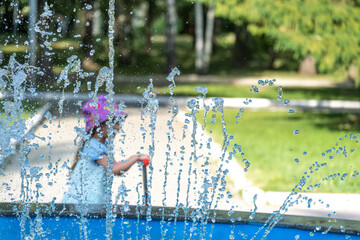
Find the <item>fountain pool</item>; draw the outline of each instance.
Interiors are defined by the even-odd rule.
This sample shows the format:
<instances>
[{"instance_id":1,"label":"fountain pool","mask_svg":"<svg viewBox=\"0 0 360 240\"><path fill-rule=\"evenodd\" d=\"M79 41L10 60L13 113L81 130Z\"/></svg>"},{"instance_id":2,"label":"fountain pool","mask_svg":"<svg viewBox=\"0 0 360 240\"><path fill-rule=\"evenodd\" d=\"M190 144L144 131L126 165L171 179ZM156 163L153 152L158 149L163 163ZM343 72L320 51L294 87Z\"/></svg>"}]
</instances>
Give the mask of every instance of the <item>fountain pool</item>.
<instances>
[{"instance_id":1,"label":"fountain pool","mask_svg":"<svg viewBox=\"0 0 360 240\"><path fill-rule=\"evenodd\" d=\"M113 211L116 215L115 225L113 229L113 239L234 239L262 239L265 230L258 232L264 222L269 218L270 214L258 214L254 220L249 220L250 212L235 212L229 216L228 211L217 210L216 223L208 223L202 226L201 222L188 219L185 222L183 209L179 209L176 222L174 216L175 208L152 207L152 211L151 220L146 218L147 207L131 206L125 211L120 205ZM36 239L82 239L80 234L79 227L85 223L81 223L81 216L74 212L75 206L59 204L51 205L42 204L39 208L43 208L43 213L40 219L32 210L29 214L29 220L23 231L26 231L28 236L32 236ZM300 217L287 216L267 235L267 239L279 240L284 239L323 239L329 240L350 239L360 239L359 231L347 229L345 235L339 227L334 227L330 232L323 228L315 228L311 225L315 223L320 224L326 222L327 219L308 217L302 217L299 224ZM21 239L21 235L20 219L14 214L13 207L22 207L19 205L2 203L0 206L0 235L1 239ZM89 212L86 221L86 227L89 235L89 239L105 239L106 213L106 209L101 207L96 211ZM339 224L346 226L357 223L353 222L340 220ZM32 230L39 221L41 222L40 228L36 232ZM161 220L163 210L165 214L165 224L162 226ZM194 209L190 209L190 216L197 211ZM31 207L36 208L35 204ZM213 210L210 215L214 214ZM305 222L309 224L302 224Z\"/></svg>"}]
</instances>

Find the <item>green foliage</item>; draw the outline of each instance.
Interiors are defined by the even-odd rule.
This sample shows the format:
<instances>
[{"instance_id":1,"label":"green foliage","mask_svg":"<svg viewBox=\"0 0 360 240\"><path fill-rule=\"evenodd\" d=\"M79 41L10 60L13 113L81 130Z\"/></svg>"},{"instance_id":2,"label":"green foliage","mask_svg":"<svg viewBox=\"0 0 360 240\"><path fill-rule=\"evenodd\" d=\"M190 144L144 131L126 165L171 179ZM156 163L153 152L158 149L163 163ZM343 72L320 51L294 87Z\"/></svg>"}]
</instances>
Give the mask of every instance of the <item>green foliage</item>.
<instances>
[{"instance_id":1,"label":"green foliage","mask_svg":"<svg viewBox=\"0 0 360 240\"><path fill-rule=\"evenodd\" d=\"M254 35L263 35L270 36L274 41L276 51L291 51L296 59L300 60L310 55L316 60L319 72L324 73L333 72L341 68L345 71L352 63L360 67L360 9L358 1L346 0L291 0L287 1L277 0L270 1L264 0L219 0L216 7L217 11L217 15L227 18L239 25L247 22L249 31Z\"/></svg>"}]
</instances>

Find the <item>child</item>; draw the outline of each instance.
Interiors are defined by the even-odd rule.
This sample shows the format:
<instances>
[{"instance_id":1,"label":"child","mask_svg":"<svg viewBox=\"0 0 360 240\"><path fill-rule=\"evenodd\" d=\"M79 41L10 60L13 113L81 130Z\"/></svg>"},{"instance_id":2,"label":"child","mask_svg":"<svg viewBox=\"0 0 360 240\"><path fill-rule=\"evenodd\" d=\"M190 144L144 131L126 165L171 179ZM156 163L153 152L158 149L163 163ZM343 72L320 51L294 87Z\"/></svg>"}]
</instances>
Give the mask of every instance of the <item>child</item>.
<instances>
[{"instance_id":1,"label":"child","mask_svg":"<svg viewBox=\"0 0 360 240\"><path fill-rule=\"evenodd\" d=\"M105 204L105 180L107 168L107 148L109 133L109 125L108 116L110 113L109 106L109 102L105 94L98 97L97 107L95 100L90 100L83 106L82 111L86 124L85 129L88 135L88 139L82 142L76 154L75 160L72 168L71 178L69 183L70 187L64 196L63 203L70 203ZM120 175L137 162L142 162L145 166L149 165L149 156L144 154L134 155L124 161L118 162L114 162L112 172L116 175ZM113 120L113 131L115 135L120 128L119 124L126 118L127 114L119 110L119 107L114 102L115 117Z\"/></svg>"}]
</instances>

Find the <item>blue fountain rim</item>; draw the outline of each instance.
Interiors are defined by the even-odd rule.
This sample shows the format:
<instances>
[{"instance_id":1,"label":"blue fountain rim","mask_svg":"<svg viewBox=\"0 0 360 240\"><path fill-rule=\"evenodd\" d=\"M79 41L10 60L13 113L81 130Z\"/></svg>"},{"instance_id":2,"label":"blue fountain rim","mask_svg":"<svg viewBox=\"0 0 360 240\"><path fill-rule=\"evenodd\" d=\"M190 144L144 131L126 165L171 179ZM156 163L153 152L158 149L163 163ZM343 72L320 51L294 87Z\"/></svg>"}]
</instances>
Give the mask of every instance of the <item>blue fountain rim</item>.
<instances>
[{"instance_id":1,"label":"blue fountain rim","mask_svg":"<svg viewBox=\"0 0 360 240\"><path fill-rule=\"evenodd\" d=\"M254 213L246 211L232 211L230 215L228 210L203 209L201 208L196 209L192 208L185 209L183 208L155 206L140 206L130 205L126 206L120 205L114 205L112 208L114 214L118 217L147 219L148 214L151 214L151 219L158 220L163 219L169 221L173 220L182 221L186 220L193 221L195 216L196 221L201 221L201 213L206 213L207 221L213 223L238 224L254 224L259 225L267 223L276 213L272 214L266 213L258 213L252 218L249 217ZM281 218L275 226L307 230L313 230L317 227L329 228L329 232L338 233L343 233L341 229L346 229L347 234L360 235L360 221L344 219L336 219L318 217L289 215L285 214L276 216ZM51 217L55 216L64 217L79 217L82 215L78 211L80 205L71 204L32 203L12 203L4 202L0 204L0 217L13 216L19 216L23 210L28 209L27 214L30 216L35 216L40 213L44 217L48 216ZM106 205L86 205L81 205L87 209L86 216L90 218L106 218ZM328 227L332 224L331 228Z\"/></svg>"}]
</instances>

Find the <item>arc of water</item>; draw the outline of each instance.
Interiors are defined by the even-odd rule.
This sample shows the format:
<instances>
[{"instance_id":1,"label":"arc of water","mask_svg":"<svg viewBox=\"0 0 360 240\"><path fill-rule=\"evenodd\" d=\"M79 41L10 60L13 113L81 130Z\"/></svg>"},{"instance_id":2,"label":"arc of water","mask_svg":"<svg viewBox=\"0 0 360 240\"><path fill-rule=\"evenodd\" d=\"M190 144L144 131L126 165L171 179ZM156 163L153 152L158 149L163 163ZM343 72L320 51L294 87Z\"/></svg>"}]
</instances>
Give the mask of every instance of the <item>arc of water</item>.
<instances>
[{"instance_id":1,"label":"arc of water","mask_svg":"<svg viewBox=\"0 0 360 240\"><path fill-rule=\"evenodd\" d=\"M149 113L150 117L150 122L149 126L151 130L150 133L151 140L151 144L149 146L149 153L150 159L153 159L155 150L155 134L157 118L157 114L159 107L159 102L157 98L156 97L156 92L153 86L152 78L151 80L150 78L150 83L143 94L144 99L146 103L145 110L145 112ZM147 186L148 190L148 197L147 202L149 207L147 207L146 212L146 234L145 234L147 238L150 238L150 232L149 221L151 221L151 209L152 211L151 204L151 194L150 194L152 186L152 180L153 170L152 161L150 161L149 170L149 177Z\"/></svg>"},{"instance_id":2,"label":"arc of water","mask_svg":"<svg viewBox=\"0 0 360 240\"><path fill-rule=\"evenodd\" d=\"M168 173L168 169L169 163L171 160L170 156L171 152L171 135L174 131L172 124L175 118L178 113L178 107L173 97L174 92L174 88L176 87L174 79L175 75L180 75L180 71L176 68L173 68L171 72L167 78L167 80L171 82L169 86L169 91L170 95L169 102L169 111L171 111L172 117L171 115L171 120L169 120L167 124L168 128L167 136L168 136L167 148L166 157L163 188L163 197L164 195L162 202L163 207L162 209L161 230L161 234L162 238L165 238L166 233L163 228L165 223L164 218L164 214L166 203L166 189ZM175 104L172 108L171 105L175 103Z\"/></svg>"}]
</instances>

